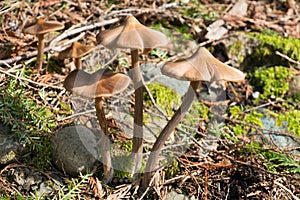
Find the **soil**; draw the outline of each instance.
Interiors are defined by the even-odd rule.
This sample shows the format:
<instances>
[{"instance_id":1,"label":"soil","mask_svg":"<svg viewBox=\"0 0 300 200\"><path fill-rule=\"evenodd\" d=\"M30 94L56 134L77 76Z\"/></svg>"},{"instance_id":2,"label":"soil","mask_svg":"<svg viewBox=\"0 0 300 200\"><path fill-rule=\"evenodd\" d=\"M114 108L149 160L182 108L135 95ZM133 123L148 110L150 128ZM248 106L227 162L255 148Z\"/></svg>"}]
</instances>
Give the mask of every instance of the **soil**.
<instances>
[{"instance_id":1,"label":"soil","mask_svg":"<svg viewBox=\"0 0 300 200\"><path fill-rule=\"evenodd\" d=\"M126 0L114 1L81 0L75 1L52 0L42 1L12 1L0 1L1 24L0 35L0 80L1 94L6 81L12 78L26 82L29 96L36 99L39 104L44 104L51 109L62 102L72 106L62 83L65 77L74 67L73 63L69 60L62 61L57 59L57 54L71 44L71 39L79 40L84 44L97 46L96 50L83 59L83 65L87 71L94 71L97 66L110 62L110 67L120 72L126 72L130 69L121 62L129 63L130 58L128 52L124 52L122 59L116 59L112 52L97 44L95 38L98 32L114 26L120 23L126 15L132 14L143 24L149 26L161 26L170 30L178 41L185 37L194 42L183 42L180 50L166 50L168 58L172 59L184 56L194 50L194 44L201 44L216 51L214 55L224 62L228 61L227 51L218 46L219 42L238 32L274 32L283 37L292 37L300 39L300 5L298 0L282 1L261 0L257 1L242 1L247 5L246 13L241 9L237 15L228 15L229 11L237 2L227 0L217 1L206 0L194 1L130 1ZM211 134L210 124L206 121L201 119L196 122L198 132L194 137L195 141L189 146L186 152L182 154L172 163L156 173L157 184L148 188L147 192L142 192L139 187L140 178L136 180L118 177L108 184L102 182L102 167L99 162L92 170L90 174L77 177L70 176L57 169L51 160L46 160L47 167L39 168L32 163L28 162L28 157L40 156L43 161L43 155L33 155L35 151L30 149L11 162L0 166L0 199L25 199L41 197L47 199L112 199L163 199L171 190L190 198L201 199L300 199L300 170L295 172L287 171L288 165L282 166L272 162L276 168L270 168L270 161L260 154L269 150L289 156L285 151L269 144L262 149L253 147L252 139L249 135L237 136L227 127L223 131L228 137L223 135L217 139L218 147L204 156L199 144L207 134ZM46 36L45 62L44 69L39 76L32 73L22 80L14 74L14 70L24 69L31 71L34 66L37 46L37 40L35 36L27 35L22 32L25 27L34 22L37 16L64 23L65 27L62 31L53 33ZM229 100L225 105L238 104L245 106L254 105L255 99L251 96L253 86L247 81L242 84L231 84L226 94ZM110 139L113 143L121 142L125 143L129 141L111 117L108 124L113 132ZM208 27L218 20L224 20L224 35L217 31L216 39L210 40L206 36L209 31ZM41 138L51 138L57 129L75 123L72 119L67 117L63 120L58 120L55 127L50 132L41 134ZM45 89L58 91L59 95L49 101L37 96L37 91ZM139 56L143 63L150 61L159 63L164 59L158 55L151 54ZM216 116L216 120L222 121L226 124L232 124L243 123L224 115ZM203 101L209 107L212 113L215 109L222 109L218 103ZM248 132L254 129L261 134L261 128L247 123ZM269 104L271 109L284 112L284 108L276 104ZM57 120L59 115L66 115L62 109L55 113ZM87 105L92 109L93 102L86 101L80 106ZM300 169L299 156L292 156ZM293 60L290 64L299 66L300 60ZM293 135L294 140L299 140L299 136ZM269 101L261 101L259 105L263 105ZM299 150L298 146L290 150ZM249 69L246 73L253 72ZM0 118L0 122L5 120Z\"/></svg>"}]
</instances>

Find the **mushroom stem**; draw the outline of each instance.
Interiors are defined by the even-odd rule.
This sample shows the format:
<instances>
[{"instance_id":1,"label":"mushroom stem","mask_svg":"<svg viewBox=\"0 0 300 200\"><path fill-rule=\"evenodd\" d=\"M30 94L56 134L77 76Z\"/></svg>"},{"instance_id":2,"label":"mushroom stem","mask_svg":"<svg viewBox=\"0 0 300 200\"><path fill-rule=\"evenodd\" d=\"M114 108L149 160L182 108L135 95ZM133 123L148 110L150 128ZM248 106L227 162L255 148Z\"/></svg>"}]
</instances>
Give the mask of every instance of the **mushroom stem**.
<instances>
[{"instance_id":1,"label":"mushroom stem","mask_svg":"<svg viewBox=\"0 0 300 200\"><path fill-rule=\"evenodd\" d=\"M42 68L43 61L44 47L44 34L39 34L37 35L38 41L38 53L37 57L36 68L38 71L39 72Z\"/></svg>"},{"instance_id":2,"label":"mushroom stem","mask_svg":"<svg viewBox=\"0 0 300 200\"><path fill-rule=\"evenodd\" d=\"M81 69L82 68L82 64L81 57L77 57L79 58L74 58L74 63L76 67L76 69Z\"/></svg>"},{"instance_id":3,"label":"mushroom stem","mask_svg":"<svg viewBox=\"0 0 300 200\"><path fill-rule=\"evenodd\" d=\"M103 101L101 97L97 97L99 98L95 98L96 116L97 114L98 121L101 128L104 134L103 135L101 139L101 154L103 158L103 159L104 179L107 183L111 181L113 176L113 171L111 158L110 151L110 142L108 136L109 135L108 132L107 121L105 115L105 113L103 107Z\"/></svg>"},{"instance_id":4,"label":"mushroom stem","mask_svg":"<svg viewBox=\"0 0 300 200\"><path fill-rule=\"evenodd\" d=\"M135 166L132 166L132 175L140 171L142 159L143 146L142 141L143 143L143 92L144 88L141 75L138 58L138 51L139 50L135 49L131 51L132 71L132 75L135 91L135 98L134 113L134 117L133 138L133 142L132 153L134 158L133 159Z\"/></svg>"},{"instance_id":5,"label":"mushroom stem","mask_svg":"<svg viewBox=\"0 0 300 200\"><path fill-rule=\"evenodd\" d=\"M190 86L180 107L173 116L172 118L167 124L161 132L155 143L152 148L150 155L148 159L145 171L144 177L142 180L142 188L145 188L144 189L148 187L152 177L154 174L155 170L157 170L157 167L159 159L159 155L164 144L179 123L183 118L189 109L192 103L195 96L195 92L200 82L198 81L190 81Z\"/></svg>"}]
</instances>

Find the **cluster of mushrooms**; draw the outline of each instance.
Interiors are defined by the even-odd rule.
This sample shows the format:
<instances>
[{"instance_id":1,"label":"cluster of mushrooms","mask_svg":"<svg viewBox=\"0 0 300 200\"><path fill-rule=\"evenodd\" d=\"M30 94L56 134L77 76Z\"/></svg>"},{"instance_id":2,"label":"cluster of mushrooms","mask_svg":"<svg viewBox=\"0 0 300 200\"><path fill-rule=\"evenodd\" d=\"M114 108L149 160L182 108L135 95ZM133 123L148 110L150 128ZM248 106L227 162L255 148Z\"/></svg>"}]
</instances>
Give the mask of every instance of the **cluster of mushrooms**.
<instances>
[{"instance_id":1,"label":"cluster of mushrooms","mask_svg":"<svg viewBox=\"0 0 300 200\"><path fill-rule=\"evenodd\" d=\"M244 74L240 71L223 63L218 60L204 47L199 47L197 51L190 57L185 59L181 59L174 62L167 62L161 69L162 74L180 80L190 81L190 85L181 105L174 115L161 132L153 146L147 162L145 172L142 181L142 188L148 187L151 179L158 167L159 155L163 146L171 134L189 109L195 96L195 92L201 81L211 82L216 81L229 81L238 82L244 80ZM133 144L132 153L135 165L132 168L132 174L139 173L141 167L143 151L143 96L144 84L139 65L139 53L147 54L150 50L154 48L167 46L168 42L167 36L160 32L149 28L143 25L133 16L128 16L124 23L112 29L101 31L97 36L97 43L111 49L119 48L124 49L130 49L131 55L131 62L132 78L135 91L134 119L133 134ZM96 113L100 127L105 135L109 135L103 105L103 98L108 98L125 90L131 82L131 78L125 74L113 72L107 69L101 69L91 74L86 72L81 69L81 57L93 50L94 46L85 46L75 41L71 47L59 53L59 57L63 59L70 58L74 59L76 69L69 74L64 81L64 87L69 91L81 96L94 99L95 103ZM49 31L62 29L63 25L56 22L46 22L42 19L38 19L36 24L26 29L24 33L36 34L39 41L37 64L37 68L41 70L44 44L43 40L44 34ZM113 172L108 137L101 141L101 154L103 158L104 170L104 179L107 183L113 178Z\"/></svg>"}]
</instances>

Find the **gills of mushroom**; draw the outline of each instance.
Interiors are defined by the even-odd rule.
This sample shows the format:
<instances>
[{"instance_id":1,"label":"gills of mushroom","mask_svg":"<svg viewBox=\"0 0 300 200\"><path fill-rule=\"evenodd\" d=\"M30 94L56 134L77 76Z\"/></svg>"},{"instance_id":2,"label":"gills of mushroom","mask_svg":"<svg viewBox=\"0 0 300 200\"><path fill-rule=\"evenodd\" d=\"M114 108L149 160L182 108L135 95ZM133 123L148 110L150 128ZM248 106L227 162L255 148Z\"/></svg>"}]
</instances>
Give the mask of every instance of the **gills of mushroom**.
<instances>
[{"instance_id":1,"label":"gills of mushroom","mask_svg":"<svg viewBox=\"0 0 300 200\"><path fill-rule=\"evenodd\" d=\"M123 91L127 88L131 81L131 80L127 75L119 73L114 73L108 70L101 69L92 74L87 73L82 70L76 69L69 74L66 78L64 82L64 86L67 90L72 92L80 96L91 98L95 98L95 103L96 113L98 120L100 126L105 136L101 140L101 154L103 158L104 178L105 182L110 182L113 176L113 170L111 158L110 153L110 142L108 136L109 135L108 130L102 98L108 98Z\"/></svg>"},{"instance_id":2,"label":"gills of mushroom","mask_svg":"<svg viewBox=\"0 0 300 200\"><path fill-rule=\"evenodd\" d=\"M160 134L152 148L151 153L148 160L146 165L145 174L143 179L142 186L144 188L148 187L151 179L154 173L158 166L158 157L163 146L170 135L174 130L189 109L195 96L195 92L200 82L203 81L209 82L222 80L236 82L243 81L245 77L243 73L239 70L235 68L229 66L216 59L206 48L200 47L192 56L186 59L182 59L174 62L169 62L164 65L161 70L162 74L180 80L186 80L190 81L190 85L186 95L180 107L171 119L163 129Z\"/></svg>"},{"instance_id":3,"label":"gills of mushroom","mask_svg":"<svg viewBox=\"0 0 300 200\"><path fill-rule=\"evenodd\" d=\"M50 32L63 29L64 27L65 26L61 23L54 21L45 21L41 18L38 18L35 24L32 25L24 29L24 33L27 33L32 35L36 35L38 39L38 54L37 59L36 68L39 72L42 68L43 59L44 47L44 35Z\"/></svg>"},{"instance_id":4,"label":"gills of mushroom","mask_svg":"<svg viewBox=\"0 0 300 200\"><path fill-rule=\"evenodd\" d=\"M74 63L76 67L76 69L81 69L82 67L82 65L81 58L90 52L96 47L94 46L89 46L83 45L78 42L73 42L71 46L64 50L59 53L58 58L62 60L67 58L71 58L74 59Z\"/></svg>"},{"instance_id":5,"label":"gills of mushroom","mask_svg":"<svg viewBox=\"0 0 300 200\"><path fill-rule=\"evenodd\" d=\"M97 42L108 48L113 48L131 49L131 61L132 77L134 85L135 91L134 119L133 136L133 143L132 154L133 152L135 166L133 166L132 171L132 175L139 172L141 166L143 147L142 143L143 141L143 94L144 86L139 66L139 49L143 52L147 52L151 49L158 47L166 46L168 42L168 38L162 33L149 28L141 24L136 18L132 16L128 16L123 24L113 29L107 30L100 32L97 36Z\"/></svg>"}]
</instances>

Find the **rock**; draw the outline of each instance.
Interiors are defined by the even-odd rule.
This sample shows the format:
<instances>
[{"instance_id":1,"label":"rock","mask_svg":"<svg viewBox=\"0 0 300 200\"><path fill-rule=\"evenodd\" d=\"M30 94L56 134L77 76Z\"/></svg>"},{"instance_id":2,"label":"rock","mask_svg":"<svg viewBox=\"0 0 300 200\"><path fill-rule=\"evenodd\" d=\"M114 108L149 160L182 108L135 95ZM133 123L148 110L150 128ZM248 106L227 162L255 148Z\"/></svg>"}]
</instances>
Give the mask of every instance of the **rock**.
<instances>
[{"instance_id":1,"label":"rock","mask_svg":"<svg viewBox=\"0 0 300 200\"><path fill-rule=\"evenodd\" d=\"M99 156L99 147L98 142L99 140L93 131L83 126L72 126L63 128L58 131L53 139L53 160L57 167L69 175L76 176L80 173L84 174L88 171L92 169L96 162Z\"/></svg>"},{"instance_id":2,"label":"rock","mask_svg":"<svg viewBox=\"0 0 300 200\"><path fill-rule=\"evenodd\" d=\"M145 83L153 83L157 82L167 87L171 88L180 95L183 96L187 92L189 85L189 81L181 81L162 75L160 69L163 66L156 66L151 63L145 63L147 64L141 65L141 69ZM133 117L125 107L126 101L121 102L122 107L114 106L118 108L112 111L112 115L116 122L121 126L123 130L129 138L132 138L133 128ZM147 118L147 122L143 128L144 134L144 138L147 142L154 143L157 137L157 135L166 124L167 120L165 118L161 118L156 116L151 116L151 118Z\"/></svg>"},{"instance_id":3,"label":"rock","mask_svg":"<svg viewBox=\"0 0 300 200\"><path fill-rule=\"evenodd\" d=\"M178 194L177 192L173 191L172 191L168 193L167 194L165 199L168 200L194 200L197 199L193 196L190 198L187 196L183 194Z\"/></svg>"},{"instance_id":4,"label":"rock","mask_svg":"<svg viewBox=\"0 0 300 200\"><path fill-rule=\"evenodd\" d=\"M247 63L249 62L248 58L252 55L255 49L258 48L259 42L259 40L252 37L244 33L236 33L220 41L220 44L224 45L226 50L227 50L227 55L230 61L230 65L234 67L239 68L253 64L254 63Z\"/></svg>"},{"instance_id":5,"label":"rock","mask_svg":"<svg viewBox=\"0 0 300 200\"><path fill-rule=\"evenodd\" d=\"M295 148L300 146L300 142L298 141L296 141L291 138L287 136L270 133L269 132L264 130L263 132L267 138L271 140L274 144L280 148L291 147L291 148ZM261 119L264 128L270 130L286 132L287 130L287 123L283 123L282 126L277 126L276 123L276 119L270 116L265 116L267 117L262 117ZM296 154L299 154L300 152L300 151L296 150L290 153Z\"/></svg>"},{"instance_id":6,"label":"rock","mask_svg":"<svg viewBox=\"0 0 300 200\"><path fill-rule=\"evenodd\" d=\"M10 129L6 126L0 123L0 164L6 164L13 160L17 155L21 153L24 149L23 145L16 140L14 139L12 134L10 134Z\"/></svg>"},{"instance_id":7,"label":"rock","mask_svg":"<svg viewBox=\"0 0 300 200\"><path fill-rule=\"evenodd\" d=\"M44 182L43 182L39 185L38 194L39 197L46 196L53 192L53 189Z\"/></svg>"},{"instance_id":8,"label":"rock","mask_svg":"<svg viewBox=\"0 0 300 200\"><path fill-rule=\"evenodd\" d=\"M289 84L289 92L291 95L300 96L300 74L296 75L294 75Z\"/></svg>"}]
</instances>

